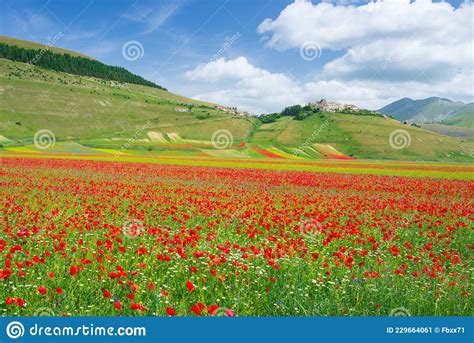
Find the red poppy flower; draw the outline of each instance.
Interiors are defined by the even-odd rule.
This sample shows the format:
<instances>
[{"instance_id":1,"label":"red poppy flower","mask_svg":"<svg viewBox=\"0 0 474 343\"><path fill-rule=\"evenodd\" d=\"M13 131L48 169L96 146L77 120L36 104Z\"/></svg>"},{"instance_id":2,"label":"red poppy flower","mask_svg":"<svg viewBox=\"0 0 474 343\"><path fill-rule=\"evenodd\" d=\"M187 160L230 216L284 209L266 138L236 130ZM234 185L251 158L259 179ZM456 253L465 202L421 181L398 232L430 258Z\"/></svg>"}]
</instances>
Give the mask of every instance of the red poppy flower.
<instances>
[{"instance_id":1,"label":"red poppy flower","mask_svg":"<svg viewBox=\"0 0 474 343\"><path fill-rule=\"evenodd\" d=\"M119 311L123 310L122 309L122 306L120 300L118 300L114 303L114 307Z\"/></svg>"},{"instance_id":2,"label":"red poppy flower","mask_svg":"<svg viewBox=\"0 0 474 343\"><path fill-rule=\"evenodd\" d=\"M38 292L43 295L47 294L48 293L48 289L43 286L39 286L38 288Z\"/></svg>"},{"instance_id":3,"label":"red poppy flower","mask_svg":"<svg viewBox=\"0 0 474 343\"><path fill-rule=\"evenodd\" d=\"M202 313L199 307L195 305L192 305L190 309L190 311L194 313L199 316L202 316Z\"/></svg>"},{"instance_id":4,"label":"red poppy flower","mask_svg":"<svg viewBox=\"0 0 474 343\"><path fill-rule=\"evenodd\" d=\"M208 307L208 313L212 315L214 315L215 311L220 307L216 304L214 304Z\"/></svg>"},{"instance_id":5,"label":"red poppy flower","mask_svg":"<svg viewBox=\"0 0 474 343\"><path fill-rule=\"evenodd\" d=\"M195 288L194 284L191 281L187 281L186 286L189 292L193 292Z\"/></svg>"},{"instance_id":6,"label":"red poppy flower","mask_svg":"<svg viewBox=\"0 0 474 343\"><path fill-rule=\"evenodd\" d=\"M24 307L26 305L26 301L20 298L17 298L16 301L18 307Z\"/></svg>"},{"instance_id":7,"label":"red poppy flower","mask_svg":"<svg viewBox=\"0 0 474 343\"><path fill-rule=\"evenodd\" d=\"M2 269L4 270L0 270L0 280L6 280L12 273L10 269Z\"/></svg>"},{"instance_id":8,"label":"red poppy flower","mask_svg":"<svg viewBox=\"0 0 474 343\"><path fill-rule=\"evenodd\" d=\"M131 303L131 308L134 310L140 310L141 312L145 312L145 309L143 305L135 303Z\"/></svg>"},{"instance_id":9,"label":"red poppy flower","mask_svg":"<svg viewBox=\"0 0 474 343\"><path fill-rule=\"evenodd\" d=\"M72 276L76 276L77 274L77 268L75 266L71 266L70 269L70 275Z\"/></svg>"},{"instance_id":10,"label":"red poppy flower","mask_svg":"<svg viewBox=\"0 0 474 343\"><path fill-rule=\"evenodd\" d=\"M166 309L166 313L171 316L175 316L176 314L175 310L172 308L169 307Z\"/></svg>"},{"instance_id":11,"label":"red poppy flower","mask_svg":"<svg viewBox=\"0 0 474 343\"><path fill-rule=\"evenodd\" d=\"M229 317L233 317L235 316L235 312L230 309L228 309L224 312L227 314L225 315Z\"/></svg>"},{"instance_id":12,"label":"red poppy flower","mask_svg":"<svg viewBox=\"0 0 474 343\"><path fill-rule=\"evenodd\" d=\"M103 294L106 298L111 298L111 296L110 292L106 289L104 289Z\"/></svg>"}]
</instances>

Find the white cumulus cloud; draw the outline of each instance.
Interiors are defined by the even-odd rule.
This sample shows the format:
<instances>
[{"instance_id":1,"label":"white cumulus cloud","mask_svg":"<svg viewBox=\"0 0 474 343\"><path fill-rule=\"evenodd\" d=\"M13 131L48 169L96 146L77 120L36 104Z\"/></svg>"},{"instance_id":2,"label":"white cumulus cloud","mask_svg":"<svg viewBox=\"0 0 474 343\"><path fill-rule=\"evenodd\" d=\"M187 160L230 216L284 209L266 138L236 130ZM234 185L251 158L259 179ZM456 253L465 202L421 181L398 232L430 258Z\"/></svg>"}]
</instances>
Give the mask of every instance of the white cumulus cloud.
<instances>
[{"instance_id":1,"label":"white cumulus cloud","mask_svg":"<svg viewBox=\"0 0 474 343\"><path fill-rule=\"evenodd\" d=\"M446 2L433 3L429 0L387 0L372 2L359 6L334 5L330 3L313 4L307 1L298 1L286 7L275 20L267 19L258 26L259 33L266 35L268 39L267 46L279 50L298 48L308 41L315 41L323 50L344 51L343 56L331 61L324 66L324 76L330 78L349 79L379 79L389 81L407 81L442 82L455 78L458 73L465 73L469 78L473 68L473 3L467 2L456 9Z\"/></svg>"},{"instance_id":2,"label":"white cumulus cloud","mask_svg":"<svg viewBox=\"0 0 474 343\"><path fill-rule=\"evenodd\" d=\"M474 52L473 47L474 7L469 1L456 8L444 2L397 0L376 1L361 4L357 1L336 1L314 4L308 1L298 0L283 9L275 19L266 19L258 26L258 32L264 36L267 46L276 51L294 50L295 54L299 54L300 47L307 42L315 42L322 50L322 56L336 56L325 62L320 73L312 81L303 82L282 73L276 73L252 64L243 56L231 60L221 59L202 64L184 74L188 79L203 84L207 90L195 97L231 106L236 106L255 113L279 111L286 106L316 100L323 97L372 109L380 108L389 102L404 97L421 98L433 96L446 97L455 100L474 101ZM338 52L330 55L329 50ZM321 63L316 60L310 63ZM300 63L308 63L302 59Z\"/></svg>"}]
</instances>

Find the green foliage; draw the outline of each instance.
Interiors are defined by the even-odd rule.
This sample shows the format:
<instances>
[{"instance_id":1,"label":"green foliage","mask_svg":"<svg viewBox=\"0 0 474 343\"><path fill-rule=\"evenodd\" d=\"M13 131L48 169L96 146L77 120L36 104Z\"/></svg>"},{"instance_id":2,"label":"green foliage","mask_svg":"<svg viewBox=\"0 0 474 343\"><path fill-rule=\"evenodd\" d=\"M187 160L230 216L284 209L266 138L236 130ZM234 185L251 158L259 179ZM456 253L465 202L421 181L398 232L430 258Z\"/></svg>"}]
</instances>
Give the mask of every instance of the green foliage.
<instances>
[{"instance_id":1,"label":"green foliage","mask_svg":"<svg viewBox=\"0 0 474 343\"><path fill-rule=\"evenodd\" d=\"M264 124L276 122L277 119L282 117L280 113L270 113L272 114L267 114L259 116L258 119Z\"/></svg>"},{"instance_id":2,"label":"green foliage","mask_svg":"<svg viewBox=\"0 0 474 343\"><path fill-rule=\"evenodd\" d=\"M300 105L287 106L281 113L275 113L263 115L259 117L260 121L265 124L274 122L278 119L282 117L291 117L297 120L303 120L309 117L314 114L320 113L318 109L314 108L309 105L302 106ZM357 115L372 116L382 117L383 116L379 113L364 109L354 110L346 109L338 112L338 113L347 114ZM324 118L324 114L320 114L320 118Z\"/></svg>"},{"instance_id":3,"label":"green foliage","mask_svg":"<svg viewBox=\"0 0 474 343\"><path fill-rule=\"evenodd\" d=\"M313 114L318 112L317 110L308 105L303 106L299 105L295 105L287 107L281 112L282 117L283 116L293 117L297 120L303 120L307 118Z\"/></svg>"},{"instance_id":4,"label":"green foliage","mask_svg":"<svg viewBox=\"0 0 474 343\"><path fill-rule=\"evenodd\" d=\"M383 117L383 114L373 111L365 109L359 109L355 110L349 109L346 109L338 111L338 113L348 114L357 115L370 116Z\"/></svg>"},{"instance_id":5,"label":"green foliage","mask_svg":"<svg viewBox=\"0 0 474 343\"><path fill-rule=\"evenodd\" d=\"M82 57L67 54L55 53L49 50L43 49L27 49L12 45L0 43L0 58L5 58L11 60L25 63L71 74L94 77L109 80L147 86L166 90L165 88L132 73L122 67L113 66L109 66L97 61Z\"/></svg>"},{"instance_id":6,"label":"green foliage","mask_svg":"<svg viewBox=\"0 0 474 343\"><path fill-rule=\"evenodd\" d=\"M295 117L303 111L303 109L301 105L295 105L287 107L281 112L282 116L286 116Z\"/></svg>"},{"instance_id":7,"label":"green foliage","mask_svg":"<svg viewBox=\"0 0 474 343\"><path fill-rule=\"evenodd\" d=\"M200 115L196 116L196 119L201 120L209 119L210 118L210 114L209 112L205 115Z\"/></svg>"}]
</instances>

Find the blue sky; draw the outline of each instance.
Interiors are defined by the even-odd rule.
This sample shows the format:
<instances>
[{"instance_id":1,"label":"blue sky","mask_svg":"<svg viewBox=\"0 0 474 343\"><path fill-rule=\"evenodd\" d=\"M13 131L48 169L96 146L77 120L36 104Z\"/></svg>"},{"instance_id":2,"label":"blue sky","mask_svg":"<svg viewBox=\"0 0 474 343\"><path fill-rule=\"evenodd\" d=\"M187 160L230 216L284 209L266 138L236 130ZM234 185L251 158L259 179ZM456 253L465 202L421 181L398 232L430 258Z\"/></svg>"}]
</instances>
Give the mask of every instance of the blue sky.
<instances>
[{"instance_id":1,"label":"blue sky","mask_svg":"<svg viewBox=\"0 0 474 343\"><path fill-rule=\"evenodd\" d=\"M177 93L239 107L255 113L275 111L286 105L314 100L324 97L345 102L351 102L363 107L375 108L402 97L420 98L430 96L441 96L464 101L473 101L473 79L472 52L465 44L472 44L472 3L458 0L442 4L418 0L416 4L401 0L393 0L380 4L349 0L331 1L327 3L279 0L242 0L94 1L8 1L2 1L1 34L47 44L61 33L54 45L86 54L108 64L119 65L158 83ZM138 43L139 59L127 56L122 48Z\"/></svg>"}]
</instances>

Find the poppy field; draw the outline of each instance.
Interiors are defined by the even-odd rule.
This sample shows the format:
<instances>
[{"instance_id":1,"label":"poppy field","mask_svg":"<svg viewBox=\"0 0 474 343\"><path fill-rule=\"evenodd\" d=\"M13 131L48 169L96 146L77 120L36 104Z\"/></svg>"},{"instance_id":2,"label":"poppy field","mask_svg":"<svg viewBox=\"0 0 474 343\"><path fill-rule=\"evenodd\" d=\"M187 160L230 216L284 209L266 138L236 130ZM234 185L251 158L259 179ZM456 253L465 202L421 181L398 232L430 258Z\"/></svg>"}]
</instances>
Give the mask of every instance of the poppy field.
<instances>
[{"instance_id":1,"label":"poppy field","mask_svg":"<svg viewBox=\"0 0 474 343\"><path fill-rule=\"evenodd\" d=\"M474 305L472 294L473 258L474 181L469 178L440 178L246 168L56 159L11 157L3 157L0 180L2 199L0 221L0 315L111 316L145 315L150 316L381 316L391 315L435 316L472 316Z\"/></svg>"}]
</instances>

